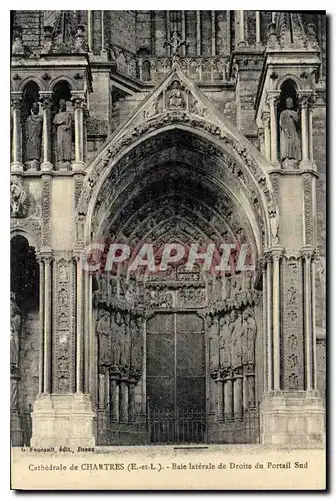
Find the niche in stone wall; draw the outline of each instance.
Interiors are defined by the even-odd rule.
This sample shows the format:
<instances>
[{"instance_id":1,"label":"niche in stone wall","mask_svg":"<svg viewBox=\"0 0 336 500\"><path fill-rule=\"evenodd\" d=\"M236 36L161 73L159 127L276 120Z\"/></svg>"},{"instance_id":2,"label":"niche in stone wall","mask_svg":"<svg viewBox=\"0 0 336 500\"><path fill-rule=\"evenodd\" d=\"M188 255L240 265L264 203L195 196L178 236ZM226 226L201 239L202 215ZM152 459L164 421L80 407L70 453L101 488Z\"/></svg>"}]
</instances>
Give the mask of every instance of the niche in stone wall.
<instances>
[{"instance_id":1,"label":"niche in stone wall","mask_svg":"<svg viewBox=\"0 0 336 500\"><path fill-rule=\"evenodd\" d=\"M73 109L71 101L71 89L70 84L66 81L60 81L54 86L53 93L53 102L51 111L52 127L52 162L56 167L56 169L68 170L71 162L74 158L74 130ZM60 126L55 123L55 118L59 112L66 112L72 114L72 118L69 122L65 116L66 124L71 126L69 131ZM57 135L60 131L60 128L63 128L62 132L63 136L62 147L61 146L62 154L58 150L58 145Z\"/></svg>"},{"instance_id":2,"label":"niche in stone wall","mask_svg":"<svg viewBox=\"0 0 336 500\"><path fill-rule=\"evenodd\" d=\"M39 87L34 81L30 81L25 86L23 90L23 99L21 116L22 126L22 144L23 160L26 167L29 168L38 169L38 165L41 161L42 147L42 124L43 120L41 107L39 103Z\"/></svg>"},{"instance_id":3,"label":"niche in stone wall","mask_svg":"<svg viewBox=\"0 0 336 500\"><path fill-rule=\"evenodd\" d=\"M24 441L28 438L30 431L29 427L30 423L29 414L38 392L39 342L40 329L39 314L39 267L36 260L35 249L30 246L26 238L20 235L15 235L11 241L11 271L10 275L11 287L11 375L15 379L11 391L11 410L17 412L20 418L22 435Z\"/></svg>"},{"instance_id":4,"label":"niche in stone wall","mask_svg":"<svg viewBox=\"0 0 336 500\"><path fill-rule=\"evenodd\" d=\"M301 157L301 149L300 126L297 88L294 81L288 78L281 86L280 100L277 108L278 128L278 146L279 144L278 156L283 167L284 168L297 168Z\"/></svg>"}]
</instances>

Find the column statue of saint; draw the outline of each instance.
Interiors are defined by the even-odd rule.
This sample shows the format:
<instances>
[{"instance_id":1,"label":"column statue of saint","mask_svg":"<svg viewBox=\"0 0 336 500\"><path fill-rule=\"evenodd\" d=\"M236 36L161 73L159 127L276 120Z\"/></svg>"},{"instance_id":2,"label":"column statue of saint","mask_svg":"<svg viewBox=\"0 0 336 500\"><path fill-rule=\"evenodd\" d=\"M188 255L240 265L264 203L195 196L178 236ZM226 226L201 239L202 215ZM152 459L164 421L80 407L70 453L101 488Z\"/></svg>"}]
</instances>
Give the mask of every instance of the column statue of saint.
<instances>
[{"instance_id":1,"label":"column statue of saint","mask_svg":"<svg viewBox=\"0 0 336 500\"><path fill-rule=\"evenodd\" d=\"M281 161L284 165L291 168L295 167L300 160L300 150L299 123L298 113L293 109L293 98L287 97L285 102L286 108L281 112L279 124L280 128L280 153Z\"/></svg>"},{"instance_id":2,"label":"column statue of saint","mask_svg":"<svg viewBox=\"0 0 336 500\"><path fill-rule=\"evenodd\" d=\"M16 303L14 294L11 294L10 305L10 324L11 328L10 339L10 369L12 374L17 374L19 367L19 339L21 324L21 315L20 310Z\"/></svg>"},{"instance_id":3,"label":"column statue of saint","mask_svg":"<svg viewBox=\"0 0 336 500\"><path fill-rule=\"evenodd\" d=\"M39 115L39 104L35 101L32 106L31 113L28 117L25 124L26 150L26 161L29 162L29 168L36 170L39 162L40 162L41 152L42 128L43 119L41 115Z\"/></svg>"},{"instance_id":4,"label":"column statue of saint","mask_svg":"<svg viewBox=\"0 0 336 500\"><path fill-rule=\"evenodd\" d=\"M56 154L58 166L62 169L68 169L71 161L72 141L72 113L66 110L66 102L64 99L60 99L59 105L60 105L59 111L54 118L53 122L57 129L56 138Z\"/></svg>"}]
</instances>

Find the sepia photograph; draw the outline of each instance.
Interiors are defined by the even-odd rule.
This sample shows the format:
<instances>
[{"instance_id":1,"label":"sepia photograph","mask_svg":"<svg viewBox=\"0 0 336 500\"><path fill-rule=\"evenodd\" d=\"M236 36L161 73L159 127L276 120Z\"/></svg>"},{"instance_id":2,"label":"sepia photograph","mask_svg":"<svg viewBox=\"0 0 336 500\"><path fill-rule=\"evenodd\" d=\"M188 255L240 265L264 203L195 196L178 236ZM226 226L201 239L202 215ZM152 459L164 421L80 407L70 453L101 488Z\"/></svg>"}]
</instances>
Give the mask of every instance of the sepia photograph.
<instances>
[{"instance_id":1,"label":"sepia photograph","mask_svg":"<svg viewBox=\"0 0 336 500\"><path fill-rule=\"evenodd\" d=\"M326 167L327 16L325 11L205 10L10 10L10 291L10 406L11 488L23 490L203 490L324 490L326 486Z\"/></svg>"}]
</instances>

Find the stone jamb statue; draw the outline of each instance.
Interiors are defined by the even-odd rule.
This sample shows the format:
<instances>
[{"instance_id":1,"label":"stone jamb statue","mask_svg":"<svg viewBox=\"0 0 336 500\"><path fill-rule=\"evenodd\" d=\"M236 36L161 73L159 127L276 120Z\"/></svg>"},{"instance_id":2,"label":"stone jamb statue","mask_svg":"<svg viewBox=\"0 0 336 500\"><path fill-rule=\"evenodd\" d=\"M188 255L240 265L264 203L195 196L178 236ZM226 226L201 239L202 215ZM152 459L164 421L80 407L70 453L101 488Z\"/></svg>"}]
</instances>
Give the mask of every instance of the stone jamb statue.
<instances>
[{"instance_id":1,"label":"stone jamb statue","mask_svg":"<svg viewBox=\"0 0 336 500\"><path fill-rule=\"evenodd\" d=\"M55 115L53 123L56 127L56 157L59 170L67 170L70 168L72 148L72 113L66 109L66 103L65 99L60 99L59 104L59 112Z\"/></svg>"},{"instance_id":2,"label":"stone jamb statue","mask_svg":"<svg viewBox=\"0 0 336 500\"><path fill-rule=\"evenodd\" d=\"M296 168L300 159L300 148L299 125L299 119L298 114L294 109L293 104L293 100L291 97L287 97L285 103L285 109L281 112L279 121L280 135L280 156L282 164L285 168Z\"/></svg>"},{"instance_id":3,"label":"stone jamb statue","mask_svg":"<svg viewBox=\"0 0 336 500\"><path fill-rule=\"evenodd\" d=\"M33 102L31 110L31 113L28 117L25 124L26 152L26 162L28 169L34 170L38 170L39 165L41 156L41 152L42 130L43 119L39 112L39 105L37 102Z\"/></svg>"}]
</instances>

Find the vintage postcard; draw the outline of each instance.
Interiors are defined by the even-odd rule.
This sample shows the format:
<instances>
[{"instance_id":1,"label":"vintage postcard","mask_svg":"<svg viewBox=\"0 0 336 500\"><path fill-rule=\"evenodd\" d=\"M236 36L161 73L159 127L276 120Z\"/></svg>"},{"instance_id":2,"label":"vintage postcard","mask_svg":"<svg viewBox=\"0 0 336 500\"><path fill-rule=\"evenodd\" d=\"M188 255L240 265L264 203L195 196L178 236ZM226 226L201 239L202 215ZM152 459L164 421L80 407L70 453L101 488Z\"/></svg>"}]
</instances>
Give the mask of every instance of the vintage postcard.
<instances>
[{"instance_id":1,"label":"vintage postcard","mask_svg":"<svg viewBox=\"0 0 336 500\"><path fill-rule=\"evenodd\" d=\"M326 71L327 32L325 11L185 10L11 10L11 145L10 188L11 271L10 292L10 389L11 489L76 489L129 490L154 489L275 490L325 490L326 354Z\"/></svg>"}]
</instances>

